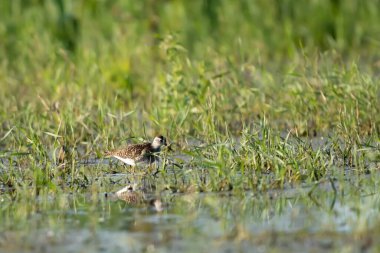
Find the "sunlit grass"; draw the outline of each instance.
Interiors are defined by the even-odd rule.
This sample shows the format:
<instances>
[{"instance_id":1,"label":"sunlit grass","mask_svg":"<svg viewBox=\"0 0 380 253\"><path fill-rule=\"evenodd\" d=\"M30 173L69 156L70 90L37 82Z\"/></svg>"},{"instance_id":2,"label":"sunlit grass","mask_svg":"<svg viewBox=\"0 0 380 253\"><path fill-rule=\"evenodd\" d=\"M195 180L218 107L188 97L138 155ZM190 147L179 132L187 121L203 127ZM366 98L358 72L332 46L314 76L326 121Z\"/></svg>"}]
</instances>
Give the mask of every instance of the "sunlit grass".
<instances>
[{"instance_id":1,"label":"sunlit grass","mask_svg":"<svg viewBox=\"0 0 380 253\"><path fill-rule=\"evenodd\" d=\"M352 167L362 173L376 166L375 162L378 156L379 106L378 100L379 88L376 77L369 72L366 64L362 70L355 61L348 63L339 57L338 53L330 52L295 56L284 66L269 62L263 63L248 58L244 61L213 50L208 51L211 57L193 57L191 51L182 44L178 35L168 35L159 38L157 46L150 49L142 45L131 45L123 49L120 43L106 37L98 39L108 43L93 51L84 46L86 42L84 37L74 54L44 36L36 37L37 42L44 39L51 47L32 49L22 57L30 57L29 52L45 57L47 61L33 57L34 64L29 67L27 61L20 61L20 66L3 65L2 71L5 75L3 80L2 107L3 127L1 133L3 167L1 184L12 188L29 186L34 188L37 196L41 187L56 191L63 180L69 180L72 187L91 187L92 178L102 177L107 171L107 165L96 165L96 174L82 168L80 164L88 160L101 159L104 150L127 142L130 138L143 136L146 140L159 133L166 135L175 145L177 154L186 154L187 160L179 159L181 170L175 169L174 173L186 178L186 185L178 185L178 180L170 183L172 187L185 189L191 186L203 191L229 189L264 189L282 187L288 182L312 182L327 176L332 169ZM312 147L306 137L325 137L322 144ZM59 152L63 147L65 151L64 162L59 163ZM147 62L144 57L152 57L155 50L155 62ZM263 182L264 174L271 174L269 182ZM133 61L135 54L140 54L141 60ZM46 54L46 50L52 50L50 55ZM115 31L114 36L122 36Z\"/></svg>"},{"instance_id":2,"label":"sunlit grass","mask_svg":"<svg viewBox=\"0 0 380 253\"><path fill-rule=\"evenodd\" d=\"M2 232L26 230L14 235L18 242L46 222L42 217L47 214L47 238L58 241L64 237L49 237L51 232L64 233L72 214L79 222L75 228L85 225L94 231L105 222L107 229L118 227L118 216L125 208L134 218L142 210L109 201L105 196L132 182L142 185L153 195L162 197L169 207L165 212L187 217L178 229L192 238L198 238L197 233L206 231L190 225L205 212L223 221L221 236L214 237L216 245L249 241L278 250L271 240L297 241L311 235L297 230L291 235L277 231L270 235L266 231L255 234L244 223L251 215L258 222L272 213L278 216L289 206L300 204L311 209L320 208L326 216L334 215L334 204L349 205L357 214L358 228L344 235L331 229L338 242L327 244L336 249L348 242L354 242L361 246L347 245L347 253L367 247L378 220L372 216L360 216L365 210L360 205L361 197L376 194L380 155L380 109L379 60L378 1L317 1L295 4L290 1L86 1L30 1L14 0L0 2L0 192L1 212L0 247L12 239L12 235L2 237ZM165 162L161 164L159 173L140 167L135 171L103 156L105 150L135 142L150 141L157 133L166 136L171 146L160 154ZM273 195L298 189L291 202L284 196L272 206ZM327 240L319 231L314 236L322 240ZM153 211L148 207L142 211L148 214ZM27 226L30 217L36 220ZM368 206L377 204L376 198Z\"/></svg>"}]
</instances>

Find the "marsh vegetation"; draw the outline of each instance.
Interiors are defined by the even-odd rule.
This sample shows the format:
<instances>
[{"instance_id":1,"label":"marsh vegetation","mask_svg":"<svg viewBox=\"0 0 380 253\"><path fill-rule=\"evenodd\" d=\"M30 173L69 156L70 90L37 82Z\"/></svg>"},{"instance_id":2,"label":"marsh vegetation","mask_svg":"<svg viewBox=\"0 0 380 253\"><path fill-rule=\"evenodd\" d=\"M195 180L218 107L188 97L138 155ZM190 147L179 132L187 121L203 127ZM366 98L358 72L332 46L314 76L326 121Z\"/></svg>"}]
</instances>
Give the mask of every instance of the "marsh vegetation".
<instances>
[{"instance_id":1,"label":"marsh vegetation","mask_svg":"<svg viewBox=\"0 0 380 253\"><path fill-rule=\"evenodd\" d=\"M380 247L375 240L379 236L380 100L380 31L380 1L328 0L301 2L272 0L204 1L118 1L13 0L0 2L0 251L13 252L227 252L231 251L268 252L378 252ZM171 147L161 152L160 174L153 174L149 167L130 168L114 160L104 159L104 152L119 146L150 140L159 133L166 136ZM123 201L114 194L127 185L134 185L127 194L136 194Z\"/></svg>"}]
</instances>

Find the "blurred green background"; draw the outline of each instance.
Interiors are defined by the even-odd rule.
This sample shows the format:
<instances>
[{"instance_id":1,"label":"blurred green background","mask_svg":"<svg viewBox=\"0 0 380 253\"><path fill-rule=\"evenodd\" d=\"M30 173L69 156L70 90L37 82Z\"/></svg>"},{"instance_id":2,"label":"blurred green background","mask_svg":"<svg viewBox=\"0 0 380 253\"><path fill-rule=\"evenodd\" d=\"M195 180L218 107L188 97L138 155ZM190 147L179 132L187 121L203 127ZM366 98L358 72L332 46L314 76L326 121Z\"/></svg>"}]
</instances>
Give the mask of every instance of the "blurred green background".
<instances>
[{"instance_id":1,"label":"blurred green background","mask_svg":"<svg viewBox=\"0 0 380 253\"><path fill-rule=\"evenodd\" d=\"M378 75L380 68L380 1L334 0L293 1L289 0L247 0L233 1L219 0L175 1L161 0L131 1L109 0L13 0L0 2L0 114L3 137L13 126L24 130L27 136L47 132L66 137L72 135L71 141L100 140L108 145L108 137L112 139L134 133L141 136L162 132L175 138L190 135L206 138L211 132L224 133L225 129L238 134L244 126L266 117L271 126L284 130L293 129L307 135L339 129L369 134L378 133L379 98Z\"/></svg>"},{"instance_id":2,"label":"blurred green background","mask_svg":"<svg viewBox=\"0 0 380 253\"><path fill-rule=\"evenodd\" d=\"M279 246L279 252L292 245L325 251L350 249L362 252L375 243L378 232L378 189L380 118L380 0L113 0L0 0L0 227L0 251L50 251L44 244L61 245L64 252L79 246L89 252L93 247L102 252L113 250L109 243L129 243L129 235L137 234L137 244L147 245L149 238L163 251L174 250L184 242L186 251L193 252L200 246L227 245L224 251L232 251L234 245L260 249L268 242L268 248ZM105 151L125 144L151 140L157 134L162 134L172 143L174 152L164 151L161 156L180 164L158 174L158 178L137 173L137 178L125 168L111 160L103 161ZM148 189L163 195L164 214L152 214L148 206L132 208L103 197L105 192L111 193L134 181L150 185ZM209 192L214 192L211 196L195 192ZM120 230L121 234L112 234L112 229ZM283 225L292 228L282 232ZM12 230L23 231L12 235ZM294 189L299 184L301 191Z\"/></svg>"}]
</instances>

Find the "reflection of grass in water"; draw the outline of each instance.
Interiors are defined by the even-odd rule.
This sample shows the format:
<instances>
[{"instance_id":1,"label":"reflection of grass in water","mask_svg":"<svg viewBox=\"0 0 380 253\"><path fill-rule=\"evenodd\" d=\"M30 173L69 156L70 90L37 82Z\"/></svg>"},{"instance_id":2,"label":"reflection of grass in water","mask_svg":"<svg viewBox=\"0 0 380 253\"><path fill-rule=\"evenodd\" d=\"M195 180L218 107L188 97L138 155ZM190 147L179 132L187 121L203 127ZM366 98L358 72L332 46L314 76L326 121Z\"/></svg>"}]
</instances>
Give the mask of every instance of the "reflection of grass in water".
<instances>
[{"instance_id":1,"label":"reflection of grass in water","mask_svg":"<svg viewBox=\"0 0 380 253\"><path fill-rule=\"evenodd\" d=\"M137 245L151 243L162 249L171 248L173 244L180 243L186 249L190 249L207 247L213 251L229 246L237 247L254 246L262 246L271 249L303 249L307 241L314 249L340 249L342 245L351 250L361 247L373 247L372 241L378 233L375 222L378 211L378 194L366 196L343 180L334 182L339 190L337 197L328 184L313 189L312 187L265 192L226 193L206 194L176 194L162 193L161 198L169 207L159 214L147 204L135 207L129 202L111 200L99 194L42 194L36 201L32 195L25 195L14 202L3 198L1 213L3 218L0 222L2 229L1 234L0 249L17 250L32 247L60 247L70 242L75 244L78 250L96 242L103 245L105 238L117 240L112 243L108 242L110 249L127 238ZM367 176L361 180L352 180L353 185L364 184L361 191L370 192L378 189ZM318 203L314 202L308 195L311 190L318 199ZM337 198L336 204L331 208L332 199ZM165 236L159 235L165 232ZM191 242L196 245L187 244Z\"/></svg>"},{"instance_id":2,"label":"reflection of grass in water","mask_svg":"<svg viewBox=\"0 0 380 253\"><path fill-rule=\"evenodd\" d=\"M168 136L174 151L162 154L171 161L156 178L150 174L139 177L153 192L230 192L239 195L246 191L263 192L306 184L317 184L337 178L347 188L344 173L358 179L377 170L379 159L379 86L376 74L379 70L377 25L379 17L375 1L360 2L353 0L340 4L338 0L296 4L279 1L232 2L204 1L125 2L121 1L67 1L46 2L4 1L0 10L0 56L0 120L0 187L6 202L24 203L2 208L8 223L23 227L30 212L60 208L61 195L70 192L87 193L94 196L113 190L133 177L128 169L112 163L86 164L86 160L101 159L105 150L128 143L148 140L158 133ZM109 175L116 171L128 174L123 182L115 181ZM63 227L67 218L53 217L50 224ZM51 204L37 199L56 195L59 203ZM317 145L310 143L322 136L326 137ZM360 180L353 189L362 190ZM97 209L97 204L90 202L91 208ZM91 221L96 225L98 216ZM99 200L106 209L107 203Z\"/></svg>"}]
</instances>

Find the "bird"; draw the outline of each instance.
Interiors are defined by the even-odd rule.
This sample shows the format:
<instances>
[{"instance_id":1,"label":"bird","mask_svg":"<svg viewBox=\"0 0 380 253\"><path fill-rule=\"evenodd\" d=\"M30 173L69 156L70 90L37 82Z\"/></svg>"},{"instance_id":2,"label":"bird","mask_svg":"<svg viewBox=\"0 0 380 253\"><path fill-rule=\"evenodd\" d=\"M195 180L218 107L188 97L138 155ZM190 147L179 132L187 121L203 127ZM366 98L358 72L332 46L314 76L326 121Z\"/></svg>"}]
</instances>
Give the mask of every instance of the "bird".
<instances>
[{"instance_id":1,"label":"bird","mask_svg":"<svg viewBox=\"0 0 380 253\"><path fill-rule=\"evenodd\" d=\"M145 197L144 196L143 192L139 191L138 192L137 184L132 184L134 185L129 185L123 188L115 193L118 199L122 200L129 204L136 205L140 203L143 203Z\"/></svg>"},{"instance_id":2,"label":"bird","mask_svg":"<svg viewBox=\"0 0 380 253\"><path fill-rule=\"evenodd\" d=\"M161 147L167 145L166 138L161 135L155 137L152 143L131 144L123 148L118 149L110 151L106 151L105 154L106 157L113 157L120 160L126 164L133 166L136 166L137 163L142 163L142 162L150 164L158 161L159 159L155 153L161 152Z\"/></svg>"},{"instance_id":3,"label":"bird","mask_svg":"<svg viewBox=\"0 0 380 253\"><path fill-rule=\"evenodd\" d=\"M123 201L130 205L136 206L141 205L147 205L152 206L154 210L158 212L162 212L165 208L167 206L163 203L159 197L153 197L146 196L144 188L139 187L135 182L134 184L128 185L125 187L121 189L114 194L117 198L118 199Z\"/></svg>"}]
</instances>

